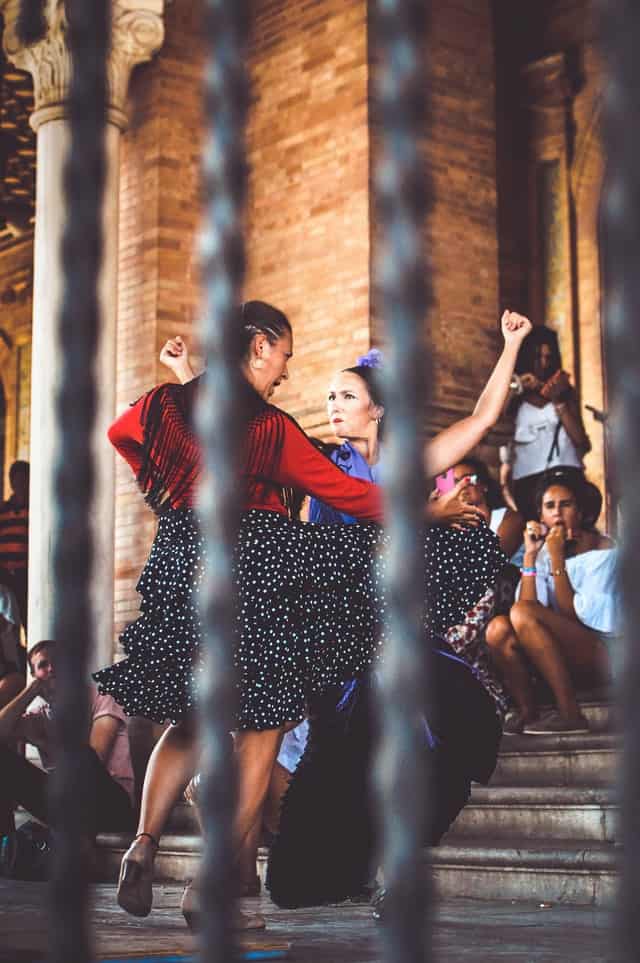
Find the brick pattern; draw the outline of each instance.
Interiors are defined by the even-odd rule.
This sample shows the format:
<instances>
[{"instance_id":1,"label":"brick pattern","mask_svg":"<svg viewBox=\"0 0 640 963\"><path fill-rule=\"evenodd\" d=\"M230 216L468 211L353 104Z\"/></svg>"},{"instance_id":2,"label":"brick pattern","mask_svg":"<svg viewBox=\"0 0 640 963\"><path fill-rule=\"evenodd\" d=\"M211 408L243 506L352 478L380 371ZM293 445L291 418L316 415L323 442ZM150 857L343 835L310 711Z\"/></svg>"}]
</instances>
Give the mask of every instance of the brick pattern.
<instances>
[{"instance_id":1,"label":"brick pattern","mask_svg":"<svg viewBox=\"0 0 640 963\"><path fill-rule=\"evenodd\" d=\"M247 224L248 264L246 294L273 302L284 309L294 325L295 343L290 383L278 393L278 402L295 414L306 428L321 434L326 422L324 399L330 373L351 364L369 347L369 178L367 4L361 0L317 0L316 4L263 2L256 3L250 52L253 98L247 141L251 172Z\"/></svg>"},{"instance_id":2,"label":"brick pattern","mask_svg":"<svg viewBox=\"0 0 640 963\"><path fill-rule=\"evenodd\" d=\"M432 401L428 415L428 427L433 431L470 412L494 364L500 345L497 322L499 314L495 139L495 93L492 14L489 0L452 0L446 4L434 5L430 35L430 92L432 121L428 132L425 155L430 165L435 201L425 236L426 248L435 271L434 286L435 301L429 328L433 368Z\"/></svg>"}]
</instances>

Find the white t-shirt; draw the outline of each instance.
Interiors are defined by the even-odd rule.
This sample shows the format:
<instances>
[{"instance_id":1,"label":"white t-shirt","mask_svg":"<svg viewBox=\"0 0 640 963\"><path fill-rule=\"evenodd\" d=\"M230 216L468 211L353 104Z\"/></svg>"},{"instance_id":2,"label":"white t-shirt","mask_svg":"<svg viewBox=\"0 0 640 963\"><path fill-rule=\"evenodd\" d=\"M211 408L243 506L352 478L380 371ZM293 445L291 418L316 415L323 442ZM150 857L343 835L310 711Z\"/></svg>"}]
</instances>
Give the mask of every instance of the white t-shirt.
<instances>
[{"instance_id":1,"label":"white t-shirt","mask_svg":"<svg viewBox=\"0 0 640 963\"><path fill-rule=\"evenodd\" d=\"M550 460L549 454L553 445L556 428L560 420L553 403L549 402L542 407L538 407L524 400L518 410L515 422L512 474L514 480L532 475L557 466L582 468L582 461L564 426L560 425L556 446Z\"/></svg>"},{"instance_id":2,"label":"white t-shirt","mask_svg":"<svg viewBox=\"0 0 640 963\"><path fill-rule=\"evenodd\" d=\"M89 715L90 726L98 719L104 716L111 716L119 722L116 737L104 765L112 778L124 788L132 801L134 792L134 775L131 761L127 725L127 718L123 710L111 696L98 693L96 686L90 682L89 687L90 710ZM50 704L40 699L34 701L22 718L19 731L22 738L37 747L44 768L50 772L55 766L52 754L52 708Z\"/></svg>"}]
</instances>

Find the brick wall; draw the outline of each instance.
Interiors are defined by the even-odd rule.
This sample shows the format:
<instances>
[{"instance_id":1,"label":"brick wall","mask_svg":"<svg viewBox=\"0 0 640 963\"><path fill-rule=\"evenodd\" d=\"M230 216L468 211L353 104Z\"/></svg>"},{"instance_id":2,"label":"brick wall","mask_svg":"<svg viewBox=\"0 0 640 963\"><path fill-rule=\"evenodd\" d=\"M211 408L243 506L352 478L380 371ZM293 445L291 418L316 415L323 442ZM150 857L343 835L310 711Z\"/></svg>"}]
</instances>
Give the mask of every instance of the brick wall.
<instances>
[{"instance_id":1,"label":"brick wall","mask_svg":"<svg viewBox=\"0 0 640 963\"><path fill-rule=\"evenodd\" d=\"M295 414L306 428L316 431L325 420L324 398L330 373L351 364L369 347L369 150L368 120L367 5L363 0L318 0L314 3L262 2L256 2L250 53L253 99L248 131L248 153L251 170L247 225L248 263L246 295L272 301L283 308L293 322L295 341L290 383L278 393L278 402Z\"/></svg>"},{"instance_id":2,"label":"brick wall","mask_svg":"<svg viewBox=\"0 0 640 963\"><path fill-rule=\"evenodd\" d=\"M439 428L470 412L498 355L500 342L496 327L499 314L495 139L495 104L493 26L489 0L453 0L433 7L430 43L431 70L430 91L432 119L426 151L432 174L435 202L426 234L426 246L435 272L434 283L435 303L429 327L434 366L429 428Z\"/></svg>"},{"instance_id":3,"label":"brick wall","mask_svg":"<svg viewBox=\"0 0 640 963\"><path fill-rule=\"evenodd\" d=\"M0 495L9 493L8 480L8 469L17 456L23 457L28 453L19 449L17 436L19 392L19 351L31 343L33 264L33 241L29 239L18 243L0 252L0 377L6 408L4 420L4 463L0 465ZM30 386L23 381L21 395ZM22 418L28 413L23 409Z\"/></svg>"}]
</instances>

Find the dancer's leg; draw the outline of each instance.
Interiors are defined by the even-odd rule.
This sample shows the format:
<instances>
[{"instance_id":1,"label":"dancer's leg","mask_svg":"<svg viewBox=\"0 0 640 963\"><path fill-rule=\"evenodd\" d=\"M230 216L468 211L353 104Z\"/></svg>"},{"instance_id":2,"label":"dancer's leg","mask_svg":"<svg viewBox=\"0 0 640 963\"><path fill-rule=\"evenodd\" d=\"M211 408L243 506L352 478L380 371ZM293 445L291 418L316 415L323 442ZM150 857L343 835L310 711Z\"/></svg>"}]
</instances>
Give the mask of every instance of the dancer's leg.
<instances>
[{"instance_id":1,"label":"dancer's leg","mask_svg":"<svg viewBox=\"0 0 640 963\"><path fill-rule=\"evenodd\" d=\"M235 734L235 751L238 770L238 800L233 832L236 851L240 852L246 838L261 815L278 753L283 730L279 728L259 731L251 730L242 730Z\"/></svg>"},{"instance_id":2,"label":"dancer's leg","mask_svg":"<svg viewBox=\"0 0 640 963\"><path fill-rule=\"evenodd\" d=\"M253 853L253 871L255 875L255 854L254 841L262 823L262 812L274 765L280 745L283 728L262 731L242 730L234 734L234 751L237 769L238 787L238 796L233 829L234 847L238 869L242 870L242 864L248 861L249 853ZM197 885L192 883L185 890L182 902L182 912L190 926L197 927L199 918ZM236 911L233 925L238 929L257 929L265 927L264 919L258 913L248 916Z\"/></svg>"},{"instance_id":3,"label":"dancer's leg","mask_svg":"<svg viewBox=\"0 0 640 963\"><path fill-rule=\"evenodd\" d=\"M277 761L274 765L272 776L264 808L263 823L267 830L274 836L278 831L281 811L283 799L291 781L292 773Z\"/></svg>"},{"instance_id":4,"label":"dancer's leg","mask_svg":"<svg viewBox=\"0 0 640 963\"><path fill-rule=\"evenodd\" d=\"M137 833L147 833L159 841L173 807L180 798L193 775L198 761L199 747L197 743L195 719L190 717L170 727L162 734L149 758L144 781L139 822Z\"/></svg>"},{"instance_id":5,"label":"dancer's leg","mask_svg":"<svg viewBox=\"0 0 640 963\"><path fill-rule=\"evenodd\" d=\"M240 895L256 895L254 891L256 884L256 872L257 854L262 831L262 815L261 813L247 835L238 854L237 865L238 891Z\"/></svg>"},{"instance_id":6,"label":"dancer's leg","mask_svg":"<svg viewBox=\"0 0 640 963\"><path fill-rule=\"evenodd\" d=\"M145 775L138 832L137 836L122 861L118 890L118 901L122 908L136 916L146 916L151 910L153 865L158 842L173 807L182 794L194 772L197 763L199 748L197 744L195 725L192 717L166 729L152 752Z\"/></svg>"}]
</instances>

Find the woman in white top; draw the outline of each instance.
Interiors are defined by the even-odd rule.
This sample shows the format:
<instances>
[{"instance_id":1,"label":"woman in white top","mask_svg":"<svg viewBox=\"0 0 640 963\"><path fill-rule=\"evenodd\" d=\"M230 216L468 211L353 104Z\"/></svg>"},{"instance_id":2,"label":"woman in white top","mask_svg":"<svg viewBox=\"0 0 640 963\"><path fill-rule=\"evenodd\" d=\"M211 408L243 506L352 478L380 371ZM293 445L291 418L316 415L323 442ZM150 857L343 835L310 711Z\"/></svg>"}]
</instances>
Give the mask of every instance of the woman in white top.
<instances>
[{"instance_id":1,"label":"woman in white top","mask_svg":"<svg viewBox=\"0 0 640 963\"><path fill-rule=\"evenodd\" d=\"M513 497L516 506L525 518L535 518L534 494L544 472L549 469L563 467L578 478L583 472L582 458L590 449L590 442L585 430L576 393L562 367L556 333L542 324L534 328L524 341L518 356L515 382L521 391L513 403L516 407L514 436L501 471L501 483Z\"/></svg>"},{"instance_id":2,"label":"woman in white top","mask_svg":"<svg viewBox=\"0 0 640 963\"><path fill-rule=\"evenodd\" d=\"M607 644L615 641L619 603L616 575L617 551L609 538L582 524L589 497L584 484L572 477L559 474L539 490L539 521L528 521L525 530L525 553L518 599L508 616L498 616L489 623L486 638L492 657L516 704L516 713L506 723L504 732L536 734L579 732L588 731L587 723L579 708L574 683L597 684L609 679L611 667ZM539 720L530 671L531 663L551 687L558 709Z\"/></svg>"}]
</instances>

